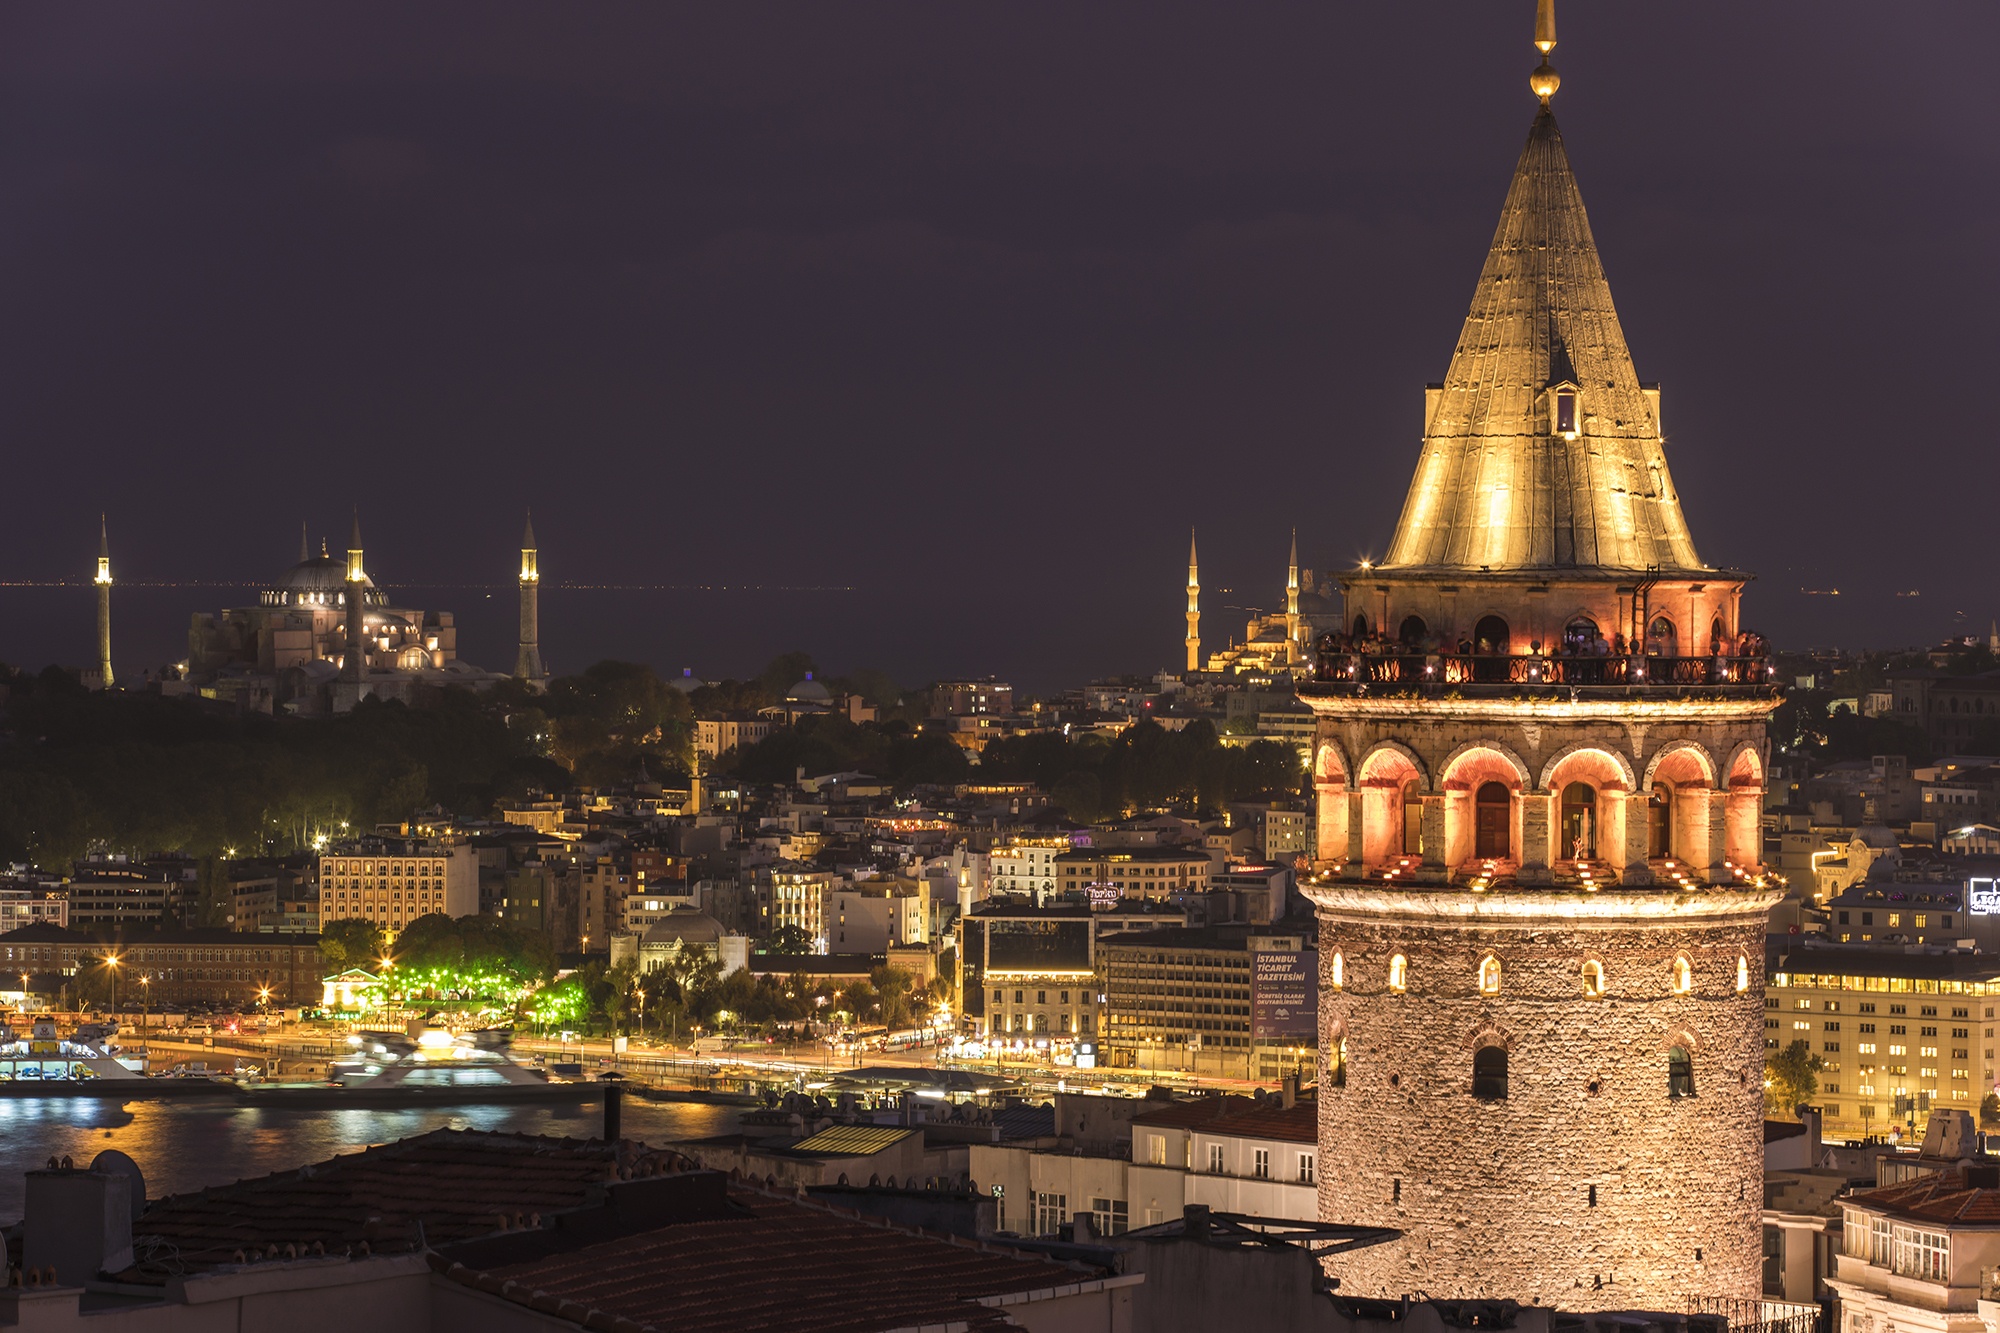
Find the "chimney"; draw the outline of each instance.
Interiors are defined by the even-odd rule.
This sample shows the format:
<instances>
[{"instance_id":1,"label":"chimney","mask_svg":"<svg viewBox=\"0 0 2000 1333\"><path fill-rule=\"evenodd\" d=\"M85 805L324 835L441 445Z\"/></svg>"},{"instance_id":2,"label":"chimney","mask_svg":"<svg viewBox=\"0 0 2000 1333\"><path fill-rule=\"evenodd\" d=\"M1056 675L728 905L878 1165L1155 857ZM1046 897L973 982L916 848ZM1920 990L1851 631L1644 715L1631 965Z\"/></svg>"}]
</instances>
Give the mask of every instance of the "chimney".
<instances>
[{"instance_id":1,"label":"chimney","mask_svg":"<svg viewBox=\"0 0 2000 1333\"><path fill-rule=\"evenodd\" d=\"M1209 1205L1189 1204L1184 1207L1183 1225L1185 1234L1194 1237L1205 1237L1209 1234L1211 1222Z\"/></svg>"},{"instance_id":2,"label":"chimney","mask_svg":"<svg viewBox=\"0 0 2000 1333\"><path fill-rule=\"evenodd\" d=\"M1804 1127L1810 1165L1818 1165L1822 1146L1823 1111L1819 1108L1808 1105L1801 1105L1795 1108L1799 1120Z\"/></svg>"},{"instance_id":3,"label":"chimney","mask_svg":"<svg viewBox=\"0 0 2000 1333\"><path fill-rule=\"evenodd\" d=\"M1093 1214L1085 1211L1074 1214L1070 1238L1073 1243L1081 1245L1095 1244L1098 1239L1096 1234Z\"/></svg>"},{"instance_id":4,"label":"chimney","mask_svg":"<svg viewBox=\"0 0 2000 1333\"><path fill-rule=\"evenodd\" d=\"M1289 1110L1295 1107L1299 1091L1299 1075L1295 1072L1283 1078L1281 1096L1283 1109Z\"/></svg>"},{"instance_id":5,"label":"chimney","mask_svg":"<svg viewBox=\"0 0 2000 1333\"><path fill-rule=\"evenodd\" d=\"M604 1097L603 1141L616 1146L622 1137L622 1075L614 1071L604 1075L602 1081Z\"/></svg>"},{"instance_id":6,"label":"chimney","mask_svg":"<svg viewBox=\"0 0 2000 1333\"><path fill-rule=\"evenodd\" d=\"M134 1218L144 1204L144 1183L135 1164L124 1153L109 1151L100 1154L89 1169L76 1169L66 1157L59 1165L53 1158L46 1169L26 1172L22 1265L29 1270L53 1266L61 1286L81 1286L96 1279L101 1272L116 1272L133 1264L132 1231Z\"/></svg>"}]
</instances>

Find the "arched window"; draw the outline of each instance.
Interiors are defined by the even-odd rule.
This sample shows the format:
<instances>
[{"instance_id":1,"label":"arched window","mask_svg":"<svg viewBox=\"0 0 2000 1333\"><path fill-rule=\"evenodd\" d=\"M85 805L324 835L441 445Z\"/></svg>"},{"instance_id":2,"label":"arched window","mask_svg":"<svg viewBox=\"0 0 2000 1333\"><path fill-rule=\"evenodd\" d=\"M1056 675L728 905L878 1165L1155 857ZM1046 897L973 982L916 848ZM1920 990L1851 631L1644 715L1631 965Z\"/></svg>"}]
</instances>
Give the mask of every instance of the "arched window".
<instances>
[{"instance_id":1,"label":"arched window","mask_svg":"<svg viewBox=\"0 0 2000 1333\"><path fill-rule=\"evenodd\" d=\"M1695 1096L1695 1090L1691 1056L1685 1047L1677 1045L1669 1049L1667 1062L1668 1076L1668 1095L1673 1098L1690 1097Z\"/></svg>"},{"instance_id":2,"label":"arched window","mask_svg":"<svg viewBox=\"0 0 2000 1333\"><path fill-rule=\"evenodd\" d=\"M1504 859L1511 854L1511 796L1508 788L1500 782L1491 781L1480 785L1475 795L1475 857L1482 859Z\"/></svg>"},{"instance_id":3,"label":"arched window","mask_svg":"<svg viewBox=\"0 0 2000 1333\"><path fill-rule=\"evenodd\" d=\"M1692 988L1691 964L1685 956L1675 958L1672 967L1672 988L1676 994L1687 994Z\"/></svg>"},{"instance_id":4,"label":"arched window","mask_svg":"<svg viewBox=\"0 0 2000 1333\"><path fill-rule=\"evenodd\" d=\"M1331 1084L1335 1087L1345 1087L1347 1083L1347 1040L1343 1035L1335 1042L1332 1054Z\"/></svg>"},{"instance_id":5,"label":"arched window","mask_svg":"<svg viewBox=\"0 0 2000 1333\"><path fill-rule=\"evenodd\" d=\"M1355 638L1364 638L1368 635L1369 627L1365 614L1357 614L1353 622L1352 631Z\"/></svg>"},{"instance_id":6,"label":"arched window","mask_svg":"<svg viewBox=\"0 0 2000 1333\"><path fill-rule=\"evenodd\" d=\"M1428 632L1426 622L1419 616L1413 614L1406 617L1399 626L1398 639L1407 647L1415 648L1420 647Z\"/></svg>"},{"instance_id":7,"label":"arched window","mask_svg":"<svg viewBox=\"0 0 2000 1333\"><path fill-rule=\"evenodd\" d=\"M1711 627L1711 651L1722 652L1728 647L1724 623L1719 615L1713 619Z\"/></svg>"},{"instance_id":8,"label":"arched window","mask_svg":"<svg viewBox=\"0 0 2000 1333\"><path fill-rule=\"evenodd\" d=\"M1602 638L1600 629L1596 622L1587 616L1578 616L1565 625L1563 633L1564 650L1571 654L1588 653L1595 642Z\"/></svg>"},{"instance_id":9,"label":"arched window","mask_svg":"<svg viewBox=\"0 0 2000 1333\"><path fill-rule=\"evenodd\" d=\"M1421 856L1423 850L1422 835L1422 822L1423 808L1420 783L1413 778L1405 781L1402 790L1402 850L1405 855Z\"/></svg>"},{"instance_id":10,"label":"arched window","mask_svg":"<svg viewBox=\"0 0 2000 1333\"><path fill-rule=\"evenodd\" d=\"M1509 651L1510 633L1507 621L1496 615L1488 615L1477 621L1474 630L1474 652L1489 654L1505 654Z\"/></svg>"},{"instance_id":11,"label":"arched window","mask_svg":"<svg viewBox=\"0 0 2000 1333\"><path fill-rule=\"evenodd\" d=\"M1673 796L1672 789L1665 784L1656 782L1651 788L1647 808L1648 832L1648 856L1652 858L1666 858L1672 856L1672 836Z\"/></svg>"},{"instance_id":12,"label":"arched window","mask_svg":"<svg viewBox=\"0 0 2000 1333\"><path fill-rule=\"evenodd\" d=\"M1750 977L1748 964L1746 956L1739 954L1736 972L1736 988L1739 992L1746 991L1750 984Z\"/></svg>"},{"instance_id":13,"label":"arched window","mask_svg":"<svg viewBox=\"0 0 2000 1333\"><path fill-rule=\"evenodd\" d=\"M1664 615L1654 617L1647 631L1647 652L1650 656L1678 657L1676 629L1671 619Z\"/></svg>"},{"instance_id":14,"label":"arched window","mask_svg":"<svg viewBox=\"0 0 2000 1333\"><path fill-rule=\"evenodd\" d=\"M1474 1096L1483 1100L1503 1099L1507 1097L1507 1053L1502 1046L1488 1045L1476 1050L1473 1062L1472 1092Z\"/></svg>"},{"instance_id":15,"label":"arched window","mask_svg":"<svg viewBox=\"0 0 2000 1333\"><path fill-rule=\"evenodd\" d=\"M1388 983L1390 989L1400 992L1407 987L1407 958L1399 952L1390 959Z\"/></svg>"},{"instance_id":16,"label":"arched window","mask_svg":"<svg viewBox=\"0 0 2000 1333\"><path fill-rule=\"evenodd\" d=\"M1341 952L1335 951L1332 956L1330 967L1330 984L1335 990L1344 987L1344 957Z\"/></svg>"},{"instance_id":17,"label":"arched window","mask_svg":"<svg viewBox=\"0 0 2000 1333\"><path fill-rule=\"evenodd\" d=\"M1557 855L1579 860L1594 858L1596 854L1596 790L1586 783L1573 782L1563 787L1560 819L1561 839Z\"/></svg>"},{"instance_id":18,"label":"arched window","mask_svg":"<svg viewBox=\"0 0 2000 1333\"><path fill-rule=\"evenodd\" d=\"M1604 970L1601 963L1594 959L1585 961L1581 969L1581 979L1585 995L1593 998L1602 996L1605 988Z\"/></svg>"},{"instance_id":19,"label":"arched window","mask_svg":"<svg viewBox=\"0 0 2000 1333\"><path fill-rule=\"evenodd\" d=\"M1480 993L1487 995L1499 994L1501 987L1501 966L1498 959L1489 955L1482 960L1479 966L1478 979Z\"/></svg>"}]
</instances>

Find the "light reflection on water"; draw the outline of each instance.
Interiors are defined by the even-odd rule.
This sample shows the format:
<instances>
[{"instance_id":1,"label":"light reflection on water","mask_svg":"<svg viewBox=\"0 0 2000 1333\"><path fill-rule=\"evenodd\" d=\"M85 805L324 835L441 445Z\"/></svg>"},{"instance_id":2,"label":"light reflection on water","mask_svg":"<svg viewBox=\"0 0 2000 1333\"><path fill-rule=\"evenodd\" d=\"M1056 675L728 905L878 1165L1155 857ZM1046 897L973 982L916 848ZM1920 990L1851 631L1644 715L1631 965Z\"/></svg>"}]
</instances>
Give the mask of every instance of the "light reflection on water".
<instances>
[{"instance_id":1,"label":"light reflection on water","mask_svg":"<svg viewBox=\"0 0 2000 1333\"><path fill-rule=\"evenodd\" d=\"M280 1110L191 1101L0 1098L0 1220L19 1218L24 1194L23 1173L66 1155L83 1167L99 1152L113 1147L131 1155L145 1173L148 1198L264 1175L444 1127L587 1138L602 1131L602 1104L594 1101L571 1105L433 1107L407 1110L355 1109ZM696 1104L654 1103L627 1096L623 1109L623 1136L653 1144L728 1132L737 1125L737 1109Z\"/></svg>"}]
</instances>

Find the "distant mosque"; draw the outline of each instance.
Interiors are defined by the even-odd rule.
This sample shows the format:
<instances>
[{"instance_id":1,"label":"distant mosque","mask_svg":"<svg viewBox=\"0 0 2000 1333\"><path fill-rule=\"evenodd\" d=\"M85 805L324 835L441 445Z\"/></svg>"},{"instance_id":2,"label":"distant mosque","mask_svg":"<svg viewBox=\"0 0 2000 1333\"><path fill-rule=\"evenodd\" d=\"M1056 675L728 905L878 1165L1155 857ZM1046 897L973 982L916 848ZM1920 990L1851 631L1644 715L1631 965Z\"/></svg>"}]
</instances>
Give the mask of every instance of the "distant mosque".
<instances>
[{"instance_id":1,"label":"distant mosque","mask_svg":"<svg viewBox=\"0 0 2000 1333\"><path fill-rule=\"evenodd\" d=\"M1269 614L1253 609L1240 642L1231 637L1226 646L1212 651L1204 658L1201 652L1198 561L1195 543L1191 534L1187 589L1186 671L1191 674L1278 676L1310 674L1311 647L1319 634L1338 629L1342 613L1337 584L1329 577L1323 579L1299 564L1297 534L1293 531L1283 611Z\"/></svg>"},{"instance_id":2,"label":"distant mosque","mask_svg":"<svg viewBox=\"0 0 2000 1333\"><path fill-rule=\"evenodd\" d=\"M323 542L317 555L312 554L302 529L299 559L275 585L260 592L257 605L193 614L179 690L266 713L311 716L351 711L364 697L421 704L428 694L452 685L481 690L509 677L459 659L455 618L450 611L397 607L366 573L358 513L344 560L330 555ZM520 640L514 676L539 689L546 681L538 630L538 554L531 521L523 533L519 582ZM102 532L96 584L98 665L86 678L96 688L112 688L109 535Z\"/></svg>"}]
</instances>

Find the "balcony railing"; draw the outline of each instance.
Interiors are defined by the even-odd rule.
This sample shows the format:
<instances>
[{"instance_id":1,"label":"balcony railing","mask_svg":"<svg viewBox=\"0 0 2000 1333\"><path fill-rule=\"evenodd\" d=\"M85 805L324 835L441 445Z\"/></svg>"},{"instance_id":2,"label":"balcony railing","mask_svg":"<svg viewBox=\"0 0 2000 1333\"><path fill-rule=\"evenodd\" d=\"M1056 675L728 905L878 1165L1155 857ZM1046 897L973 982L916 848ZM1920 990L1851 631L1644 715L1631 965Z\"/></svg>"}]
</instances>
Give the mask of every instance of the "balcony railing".
<instances>
[{"instance_id":1,"label":"balcony railing","mask_svg":"<svg viewBox=\"0 0 2000 1333\"><path fill-rule=\"evenodd\" d=\"M1702 656L1487 654L1322 651L1317 655L1314 684L1368 693L1448 692L1472 687L1541 688L1671 692L1685 688L1763 693L1777 689L1775 667L1766 657Z\"/></svg>"}]
</instances>

